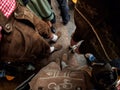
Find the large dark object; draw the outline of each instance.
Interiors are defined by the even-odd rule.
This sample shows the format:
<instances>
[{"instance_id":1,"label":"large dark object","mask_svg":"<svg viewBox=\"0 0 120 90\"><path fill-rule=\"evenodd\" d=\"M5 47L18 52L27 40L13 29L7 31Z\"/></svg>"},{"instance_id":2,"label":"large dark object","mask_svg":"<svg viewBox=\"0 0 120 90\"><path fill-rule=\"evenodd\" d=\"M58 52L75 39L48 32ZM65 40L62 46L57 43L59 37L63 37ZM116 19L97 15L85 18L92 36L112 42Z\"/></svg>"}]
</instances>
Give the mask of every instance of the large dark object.
<instances>
[{"instance_id":1,"label":"large dark object","mask_svg":"<svg viewBox=\"0 0 120 90\"><path fill-rule=\"evenodd\" d=\"M120 58L120 47L119 49L120 43L120 22L119 24L120 18L120 1L118 0L115 1L111 0L78 0L78 1L75 7L74 17L75 19L76 29L74 33L73 34L73 39L75 42L79 42L80 40L84 40L84 41L79 49L80 53L85 53L89 52L93 54L98 58L102 60L111 60L115 59Z\"/></svg>"}]
</instances>

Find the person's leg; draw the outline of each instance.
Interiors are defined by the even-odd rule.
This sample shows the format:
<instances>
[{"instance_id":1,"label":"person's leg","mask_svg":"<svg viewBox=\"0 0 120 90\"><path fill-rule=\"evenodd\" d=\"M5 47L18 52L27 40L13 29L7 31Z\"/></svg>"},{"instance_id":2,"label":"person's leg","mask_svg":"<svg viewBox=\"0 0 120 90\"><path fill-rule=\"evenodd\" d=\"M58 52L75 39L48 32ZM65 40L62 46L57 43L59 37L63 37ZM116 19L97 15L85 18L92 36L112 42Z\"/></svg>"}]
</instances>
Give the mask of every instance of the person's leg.
<instances>
[{"instance_id":1,"label":"person's leg","mask_svg":"<svg viewBox=\"0 0 120 90\"><path fill-rule=\"evenodd\" d=\"M56 22L56 17L54 12L53 11L54 17L51 21L52 24ZM48 1L50 5L52 10L52 7L51 0L48 0ZM53 30L53 32L54 32L54 31Z\"/></svg>"},{"instance_id":2,"label":"person's leg","mask_svg":"<svg viewBox=\"0 0 120 90\"><path fill-rule=\"evenodd\" d=\"M58 3L60 8L62 18L63 22L64 26L65 25L69 22L70 18L69 11L69 7L67 3L67 0L57 0Z\"/></svg>"},{"instance_id":3,"label":"person's leg","mask_svg":"<svg viewBox=\"0 0 120 90\"><path fill-rule=\"evenodd\" d=\"M48 1L51 6L51 0L48 0Z\"/></svg>"}]
</instances>

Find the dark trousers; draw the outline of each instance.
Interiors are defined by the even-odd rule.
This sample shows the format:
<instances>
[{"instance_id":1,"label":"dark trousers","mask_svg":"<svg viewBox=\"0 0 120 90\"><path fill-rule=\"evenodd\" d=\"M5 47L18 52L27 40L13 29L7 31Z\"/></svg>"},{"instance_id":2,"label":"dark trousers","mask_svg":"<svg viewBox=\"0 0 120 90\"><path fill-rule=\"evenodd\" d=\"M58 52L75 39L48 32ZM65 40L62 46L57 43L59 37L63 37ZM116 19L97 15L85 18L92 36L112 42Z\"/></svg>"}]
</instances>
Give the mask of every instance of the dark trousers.
<instances>
[{"instance_id":1,"label":"dark trousers","mask_svg":"<svg viewBox=\"0 0 120 90\"><path fill-rule=\"evenodd\" d=\"M70 19L69 11L69 7L67 3L67 0L57 0L57 2L58 2L61 13L62 19L64 24L66 24ZM51 5L51 0L49 0L48 1Z\"/></svg>"},{"instance_id":2,"label":"dark trousers","mask_svg":"<svg viewBox=\"0 0 120 90\"><path fill-rule=\"evenodd\" d=\"M69 9L67 2L67 0L57 0L58 3L60 8L62 19L64 24L65 23L66 23L70 20Z\"/></svg>"}]
</instances>

